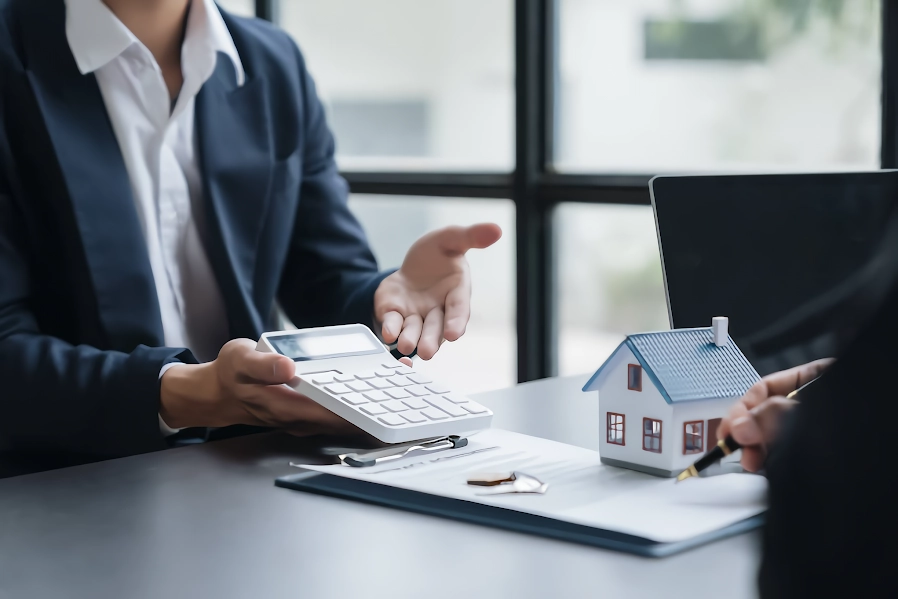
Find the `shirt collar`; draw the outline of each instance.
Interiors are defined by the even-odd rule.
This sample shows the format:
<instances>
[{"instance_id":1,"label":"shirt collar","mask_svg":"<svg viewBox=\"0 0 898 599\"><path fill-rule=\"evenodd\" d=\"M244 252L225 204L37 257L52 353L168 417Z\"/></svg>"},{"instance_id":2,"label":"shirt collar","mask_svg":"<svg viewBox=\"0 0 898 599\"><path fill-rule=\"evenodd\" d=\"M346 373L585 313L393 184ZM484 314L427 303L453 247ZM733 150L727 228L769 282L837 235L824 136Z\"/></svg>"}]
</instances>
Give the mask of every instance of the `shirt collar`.
<instances>
[{"instance_id":1,"label":"shirt collar","mask_svg":"<svg viewBox=\"0 0 898 599\"><path fill-rule=\"evenodd\" d=\"M67 40L80 72L86 74L96 71L121 55L132 45L141 43L101 0L65 0L67 9L66 24ZM245 71L232 38L214 0L193 0L188 20L183 51L187 51L187 46L224 53L233 63L238 85L242 86L245 81Z\"/></svg>"}]
</instances>

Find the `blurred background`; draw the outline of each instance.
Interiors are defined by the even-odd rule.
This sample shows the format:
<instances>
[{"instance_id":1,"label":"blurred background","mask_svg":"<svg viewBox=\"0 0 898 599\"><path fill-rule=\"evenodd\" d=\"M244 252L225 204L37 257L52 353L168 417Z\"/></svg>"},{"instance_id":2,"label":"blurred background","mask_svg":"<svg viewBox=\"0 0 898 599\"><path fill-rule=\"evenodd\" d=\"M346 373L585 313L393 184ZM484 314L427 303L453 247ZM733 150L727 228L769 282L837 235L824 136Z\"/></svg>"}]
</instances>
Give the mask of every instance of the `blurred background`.
<instances>
[{"instance_id":1,"label":"blurred background","mask_svg":"<svg viewBox=\"0 0 898 599\"><path fill-rule=\"evenodd\" d=\"M879 0L218 0L227 11L272 20L291 33L305 55L336 137L338 163L352 188L351 206L365 227L382 267L398 266L409 245L423 233L445 225L493 221L506 233L494 249L469 254L474 284L472 318L465 338L444 346L435 359L419 366L466 392L482 391L548 375L583 373L598 367L627 333L668 328L662 272L647 188L649 177L660 173L759 171L872 170L889 161L883 111L883 30L894 26Z\"/></svg>"}]
</instances>

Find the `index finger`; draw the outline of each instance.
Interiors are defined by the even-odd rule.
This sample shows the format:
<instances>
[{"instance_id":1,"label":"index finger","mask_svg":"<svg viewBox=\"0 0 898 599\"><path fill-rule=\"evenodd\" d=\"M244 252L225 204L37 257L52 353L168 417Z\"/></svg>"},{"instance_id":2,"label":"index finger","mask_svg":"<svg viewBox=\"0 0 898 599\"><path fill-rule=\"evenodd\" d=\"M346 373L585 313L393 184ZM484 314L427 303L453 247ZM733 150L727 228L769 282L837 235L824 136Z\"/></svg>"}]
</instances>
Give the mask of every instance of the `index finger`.
<instances>
[{"instance_id":1,"label":"index finger","mask_svg":"<svg viewBox=\"0 0 898 599\"><path fill-rule=\"evenodd\" d=\"M786 370L769 375L762 380L766 383L768 396L780 395L785 396L818 377L835 361L831 358L827 358L818 360Z\"/></svg>"}]
</instances>

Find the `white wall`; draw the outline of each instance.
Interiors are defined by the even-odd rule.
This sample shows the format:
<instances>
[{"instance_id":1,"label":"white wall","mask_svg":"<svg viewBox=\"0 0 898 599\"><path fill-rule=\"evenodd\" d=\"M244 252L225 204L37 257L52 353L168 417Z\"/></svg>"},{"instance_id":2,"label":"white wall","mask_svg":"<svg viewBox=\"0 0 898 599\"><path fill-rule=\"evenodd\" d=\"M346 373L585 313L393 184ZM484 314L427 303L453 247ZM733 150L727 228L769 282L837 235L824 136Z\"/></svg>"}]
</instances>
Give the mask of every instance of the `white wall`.
<instances>
[{"instance_id":1,"label":"white wall","mask_svg":"<svg viewBox=\"0 0 898 599\"><path fill-rule=\"evenodd\" d=\"M599 392L600 422L600 456L640 464L669 471L673 468L672 463L673 440L667 429L673 417L672 406L666 403L647 374L643 371L642 392L628 390L628 364L639 364L629 347L624 345L612 355ZM643 418L650 418L662 421L662 450L660 454L643 450ZM625 446L609 444L607 440L607 417L608 411L625 415Z\"/></svg>"},{"instance_id":2,"label":"white wall","mask_svg":"<svg viewBox=\"0 0 898 599\"><path fill-rule=\"evenodd\" d=\"M671 430L666 432L673 442L672 470L677 471L684 470L703 454L683 455L684 434L684 423L691 421L703 420L704 424L704 453L711 449L709 445L709 440L712 433L708 428L708 420L725 416L738 397L722 399L678 403L673 406L673 416Z\"/></svg>"}]
</instances>

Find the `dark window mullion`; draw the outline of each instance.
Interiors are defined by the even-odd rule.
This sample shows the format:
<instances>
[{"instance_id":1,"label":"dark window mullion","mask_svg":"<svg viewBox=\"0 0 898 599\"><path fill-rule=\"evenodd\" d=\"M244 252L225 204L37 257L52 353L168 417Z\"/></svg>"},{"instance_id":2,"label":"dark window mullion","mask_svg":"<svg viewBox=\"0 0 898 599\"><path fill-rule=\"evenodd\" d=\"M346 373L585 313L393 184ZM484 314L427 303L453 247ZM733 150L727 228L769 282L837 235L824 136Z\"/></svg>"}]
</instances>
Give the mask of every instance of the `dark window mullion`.
<instances>
[{"instance_id":1,"label":"dark window mullion","mask_svg":"<svg viewBox=\"0 0 898 599\"><path fill-rule=\"evenodd\" d=\"M891 0L883 0L882 5L882 81L881 164L882 168L898 168L898 7Z\"/></svg>"}]
</instances>

